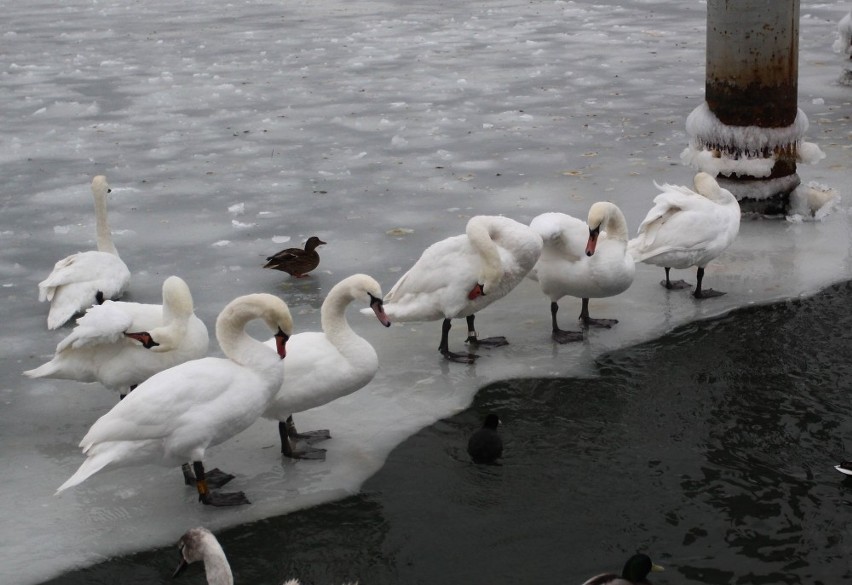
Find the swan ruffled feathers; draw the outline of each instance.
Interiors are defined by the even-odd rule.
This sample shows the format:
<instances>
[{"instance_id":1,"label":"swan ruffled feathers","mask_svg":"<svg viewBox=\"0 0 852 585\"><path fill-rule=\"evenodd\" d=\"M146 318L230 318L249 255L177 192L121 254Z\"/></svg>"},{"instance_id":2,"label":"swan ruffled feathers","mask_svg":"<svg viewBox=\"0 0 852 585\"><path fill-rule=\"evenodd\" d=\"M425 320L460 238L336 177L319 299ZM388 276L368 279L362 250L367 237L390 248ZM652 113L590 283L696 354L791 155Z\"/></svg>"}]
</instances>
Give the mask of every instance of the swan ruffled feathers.
<instances>
[{"instance_id":1,"label":"swan ruffled feathers","mask_svg":"<svg viewBox=\"0 0 852 585\"><path fill-rule=\"evenodd\" d=\"M82 312L92 305L107 299L118 299L129 286L130 272L126 265L120 258L112 240L107 215L107 195L111 191L105 177L101 175L94 177L91 187L93 195L96 220L97 250L76 253L58 261L46 279L39 283L39 302L50 301L50 308L47 320L47 327L52 330L62 326L75 315Z\"/></svg>"},{"instance_id":2,"label":"swan ruffled feathers","mask_svg":"<svg viewBox=\"0 0 852 585\"><path fill-rule=\"evenodd\" d=\"M628 229L623 213L617 206L609 202L597 202L590 207L587 222L562 213L544 213L531 220L530 227L541 236L544 244L540 259L527 276L538 281L544 294L551 299L552 338L559 343L583 340L582 332L566 331L559 328L557 322L558 301L565 296L574 296L582 299L580 320L585 328L592 326L609 328L618 322L614 319L593 319L589 314L589 299L613 296L625 291L632 284L635 273L635 264L632 257L627 253Z\"/></svg>"},{"instance_id":3,"label":"swan ruffled feathers","mask_svg":"<svg viewBox=\"0 0 852 585\"><path fill-rule=\"evenodd\" d=\"M471 364L478 356L451 352L448 347L448 335L451 325L451 319L465 317L468 325L467 342L473 346L482 345L498 346L508 344L504 337L480 339L475 331L474 322L475 313L509 293L526 275L535 264L541 252L542 242L540 236L523 224L502 216L474 216L468 221L465 234L447 238L429 246L415 263L399 280L385 296L385 310L390 319L396 321L422 321L443 320L439 350L448 360Z\"/></svg>"},{"instance_id":4,"label":"swan ruffled feathers","mask_svg":"<svg viewBox=\"0 0 852 585\"><path fill-rule=\"evenodd\" d=\"M262 267L283 271L296 278L302 278L317 267L320 261L320 257L316 249L319 245L327 244L316 236L312 236L306 241L304 249L296 248L291 248L285 249L267 258L267 263Z\"/></svg>"},{"instance_id":5,"label":"swan ruffled feathers","mask_svg":"<svg viewBox=\"0 0 852 585\"><path fill-rule=\"evenodd\" d=\"M627 560L620 575L613 573L600 574L585 581L582 585L651 585L647 578L648 574L652 572L660 572L665 569L661 566L653 563L649 556L644 554L639 553L632 556Z\"/></svg>"},{"instance_id":6,"label":"swan ruffled feathers","mask_svg":"<svg viewBox=\"0 0 852 585\"><path fill-rule=\"evenodd\" d=\"M379 365L377 353L370 343L352 330L345 316L346 308L354 301L365 300L381 324L388 328L391 324L383 308L382 291L378 282L366 274L355 274L341 281L330 290L321 307L322 332L303 332L292 336L288 342L288 356L284 381L275 399L271 402L263 416L278 421L282 454L292 458L323 459L326 452L297 442L309 443L330 438L328 429L298 433L292 418L293 414L317 407L352 393L369 383L376 374Z\"/></svg>"},{"instance_id":7,"label":"swan ruffled feathers","mask_svg":"<svg viewBox=\"0 0 852 585\"><path fill-rule=\"evenodd\" d=\"M279 361L286 355L285 344L292 331L293 322L286 303L275 296L261 293L237 297L224 308L216 321L216 335L225 358L208 357L183 363L154 375L94 423L80 444L87 458L76 472L58 488L57 493L80 483L102 469L151 463L176 467L191 461L200 500L206 505L227 506L249 503L242 492L227 494L210 491L203 464L206 448L223 442L250 426L265 410L281 386L284 373ZM249 336L245 330L247 324L256 319L262 320L275 334L276 351Z\"/></svg>"},{"instance_id":8,"label":"swan ruffled feathers","mask_svg":"<svg viewBox=\"0 0 852 585\"><path fill-rule=\"evenodd\" d=\"M467 451L469 455L475 463L493 464L498 459L502 456L503 448L503 442L501 437L497 430L501 422L499 416L490 412L484 419L482 427L475 431L468 440Z\"/></svg>"},{"instance_id":9,"label":"swan ruffled feathers","mask_svg":"<svg viewBox=\"0 0 852 585\"><path fill-rule=\"evenodd\" d=\"M53 359L37 368L23 372L27 377L73 380L81 382L99 382L109 389L116 391L122 399L133 388L154 374L184 362L203 357L207 353L209 341L207 328L195 314L191 293L185 281L176 276L169 276L162 285L162 305L115 301L109 301L90 307L69 335L58 344Z\"/></svg>"},{"instance_id":10,"label":"swan ruffled feathers","mask_svg":"<svg viewBox=\"0 0 852 585\"><path fill-rule=\"evenodd\" d=\"M738 233L741 215L739 204L730 191L720 187L715 178L704 172L699 172L694 177L695 191L683 186L663 185L654 185L663 192L654 197L654 205L639 227L637 237L629 241L628 250L637 262L642 262L664 267L666 279L660 283L668 289L689 288L689 284L683 281L671 282L669 273L671 268L685 269L697 265L697 283L693 296L698 299L720 296L723 292L702 288L704 269L709 262L718 256L733 243Z\"/></svg>"}]
</instances>

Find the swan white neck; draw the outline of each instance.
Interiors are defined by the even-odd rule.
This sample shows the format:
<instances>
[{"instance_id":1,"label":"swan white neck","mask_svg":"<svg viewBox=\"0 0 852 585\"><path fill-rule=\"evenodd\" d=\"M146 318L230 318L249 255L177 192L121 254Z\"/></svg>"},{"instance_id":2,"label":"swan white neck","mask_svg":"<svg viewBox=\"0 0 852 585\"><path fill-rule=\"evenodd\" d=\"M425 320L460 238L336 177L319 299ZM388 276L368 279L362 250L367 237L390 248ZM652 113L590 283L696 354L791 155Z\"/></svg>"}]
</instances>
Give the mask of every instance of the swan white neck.
<instances>
[{"instance_id":1,"label":"swan white neck","mask_svg":"<svg viewBox=\"0 0 852 585\"><path fill-rule=\"evenodd\" d=\"M118 252L114 245L111 235L111 231L108 224L107 203L107 197L109 188L104 177L98 176L93 181L92 188L96 221L97 247L99 251L112 254L118 256Z\"/></svg>"},{"instance_id":2,"label":"swan white neck","mask_svg":"<svg viewBox=\"0 0 852 585\"><path fill-rule=\"evenodd\" d=\"M278 369L279 358L277 354L261 342L248 335L245 331L245 326L251 321L257 319L263 319L271 329L276 330L269 299L281 301L267 294L254 294L240 297L227 305L220 314L216 323L216 335L221 349L228 358L240 365L253 368L262 369L273 367Z\"/></svg>"},{"instance_id":3,"label":"swan white neck","mask_svg":"<svg viewBox=\"0 0 852 585\"><path fill-rule=\"evenodd\" d=\"M338 285L331 290L323 303L321 310L321 324L323 332L331 339L347 336L349 334L354 334L345 316L346 307L356 298L355 291L350 288L343 288Z\"/></svg>"},{"instance_id":4,"label":"swan white neck","mask_svg":"<svg viewBox=\"0 0 852 585\"><path fill-rule=\"evenodd\" d=\"M204 559L205 572L208 585L233 585L234 581L231 569L224 553L220 546L217 544L216 549L210 548L205 552Z\"/></svg>"},{"instance_id":5,"label":"swan white neck","mask_svg":"<svg viewBox=\"0 0 852 585\"><path fill-rule=\"evenodd\" d=\"M501 263L498 249L491 235L491 223L487 217L476 216L470 219L466 227L466 234L471 245L478 253L483 263L480 279L482 284L486 287L486 294L499 281L501 273Z\"/></svg>"},{"instance_id":6,"label":"swan white neck","mask_svg":"<svg viewBox=\"0 0 852 585\"><path fill-rule=\"evenodd\" d=\"M602 228L606 233L609 240L620 240L626 242L629 238L629 233L625 217L619 208L614 204L607 202L599 202L594 204L590 210L588 221L588 225L593 228L598 227Z\"/></svg>"}]
</instances>

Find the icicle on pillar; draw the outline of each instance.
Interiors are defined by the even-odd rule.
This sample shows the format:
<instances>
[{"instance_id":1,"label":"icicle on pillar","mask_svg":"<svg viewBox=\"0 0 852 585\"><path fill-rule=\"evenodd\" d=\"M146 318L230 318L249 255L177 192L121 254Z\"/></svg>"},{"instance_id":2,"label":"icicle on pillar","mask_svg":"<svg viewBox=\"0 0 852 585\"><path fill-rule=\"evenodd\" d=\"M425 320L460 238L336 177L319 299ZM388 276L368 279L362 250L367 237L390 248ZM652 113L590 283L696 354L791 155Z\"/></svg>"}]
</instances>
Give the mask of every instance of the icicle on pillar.
<instances>
[{"instance_id":1,"label":"icicle on pillar","mask_svg":"<svg viewBox=\"0 0 852 585\"><path fill-rule=\"evenodd\" d=\"M796 171L797 145L807 127L807 119L797 106L799 0L708 0L705 104L696 109L686 121L691 144L683 156L685 163L719 176L719 181L739 199L743 210L771 214L784 214L789 194L800 182Z\"/></svg>"}]
</instances>

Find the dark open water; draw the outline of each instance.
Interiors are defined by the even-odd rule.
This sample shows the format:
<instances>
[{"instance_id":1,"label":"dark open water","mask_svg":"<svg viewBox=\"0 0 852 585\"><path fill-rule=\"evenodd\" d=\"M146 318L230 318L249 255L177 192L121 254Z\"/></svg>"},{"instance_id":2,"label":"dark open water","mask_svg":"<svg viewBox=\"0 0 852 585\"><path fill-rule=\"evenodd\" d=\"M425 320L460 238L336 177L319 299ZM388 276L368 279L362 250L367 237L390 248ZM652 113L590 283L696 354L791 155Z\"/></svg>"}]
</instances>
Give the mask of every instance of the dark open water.
<instances>
[{"instance_id":1,"label":"dark open water","mask_svg":"<svg viewBox=\"0 0 852 585\"><path fill-rule=\"evenodd\" d=\"M286 577L299 577L305 584L334 585L356 579L363 585L404 584L576 584L605 569L619 569L627 556L639 548L667 567L653 582L659 584L836 584L852 581L852 482L832 469L844 457L852 458L852 284L846 283L808 299L736 311L723 318L687 325L660 339L601 357L597 379L513 380L482 388L470 409L420 432L394 450L384 468L364 485L360 494L338 502L219 533L239 585L279 585ZM49 581L50 585L176 583L169 578L178 558L175 547L120 558ZM468 462L464 448L468 436L490 411L501 414L506 445L503 466L476 466ZM190 585L206 583L200 565L177 580Z\"/></svg>"}]
</instances>

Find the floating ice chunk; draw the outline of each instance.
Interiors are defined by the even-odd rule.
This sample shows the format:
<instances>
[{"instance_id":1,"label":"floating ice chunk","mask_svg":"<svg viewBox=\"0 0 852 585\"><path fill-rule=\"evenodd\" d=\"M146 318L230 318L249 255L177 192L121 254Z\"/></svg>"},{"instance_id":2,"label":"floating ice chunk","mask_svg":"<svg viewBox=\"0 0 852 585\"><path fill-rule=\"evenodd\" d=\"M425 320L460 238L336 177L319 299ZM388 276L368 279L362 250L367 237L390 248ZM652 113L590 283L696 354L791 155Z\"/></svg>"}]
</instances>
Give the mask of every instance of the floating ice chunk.
<instances>
[{"instance_id":1,"label":"floating ice chunk","mask_svg":"<svg viewBox=\"0 0 852 585\"><path fill-rule=\"evenodd\" d=\"M227 240L220 240L218 241L213 243L212 246L215 247L226 247L231 245L231 241Z\"/></svg>"},{"instance_id":2,"label":"floating ice chunk","mask_svg":"<svg viewBox=\"0 0 852 585\"><path fill-rule=\"evenodd\" d=\"M273 243L279 244L283 244L288 242L292 239L291 238L290 236L273 236L271 239Z\"/></svg>"},{"instance_id":3,"label":"floating ice chunk","mask_svg":"<svg viewBox=\"0 0 852 585\"><path fill-rule=\"evenodd\" d=\"M228 207L228 211L232 214L237 215L241 215L245 213L245 203L238 203Z\"/></svg>"},{"instance_id":4,"label":"floating ice chunk","mask_svg":"<svg viewBox=\"0 0 852 585\"><path fill-rule=\"evenodd\" d=\"M61 234L59 235L67 234L71 231L71 226L65 225L63 226L54 226L53 230L55 234Z\"/></svg>"},{"instance_id":5,"label":"floating ice chunk","mask_svg":"<svg viewBox=\"0 0 852 585\"><path fill-rule=\"evenodd\" d=\"M253 227L257 225L258 224L252 223L244 223L239 221L235 219L232 219L232 226L239 229L243 229Z\"/></svg>"}]
</instances>

